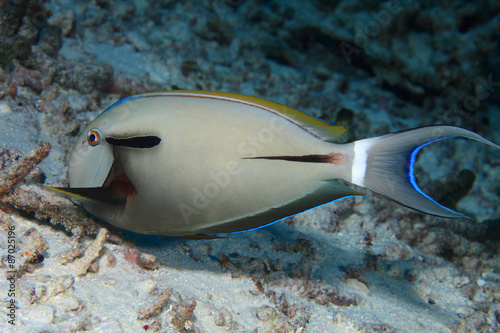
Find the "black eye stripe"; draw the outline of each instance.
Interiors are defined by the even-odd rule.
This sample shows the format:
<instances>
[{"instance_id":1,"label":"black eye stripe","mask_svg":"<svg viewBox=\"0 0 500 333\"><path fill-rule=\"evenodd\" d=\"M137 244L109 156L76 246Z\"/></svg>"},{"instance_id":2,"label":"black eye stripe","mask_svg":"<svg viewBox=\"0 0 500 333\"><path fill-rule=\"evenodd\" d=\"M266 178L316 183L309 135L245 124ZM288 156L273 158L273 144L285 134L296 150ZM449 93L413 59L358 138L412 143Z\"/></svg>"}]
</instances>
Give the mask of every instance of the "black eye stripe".
<instances>
[{"instance_id":1,"label":"black eye stripe","mask_svg":"<svg viewBox=\"0 0 500 333\"><path fill-rule=\"evenodd\" d=\"M152 148L158 145L161 141L160 137L154 136L140 136L138 137L134 137L123 139L118 139L110 137L106 138L106 142L111 145L117 147L140 148Z\"/></svg>"}]
</instances>

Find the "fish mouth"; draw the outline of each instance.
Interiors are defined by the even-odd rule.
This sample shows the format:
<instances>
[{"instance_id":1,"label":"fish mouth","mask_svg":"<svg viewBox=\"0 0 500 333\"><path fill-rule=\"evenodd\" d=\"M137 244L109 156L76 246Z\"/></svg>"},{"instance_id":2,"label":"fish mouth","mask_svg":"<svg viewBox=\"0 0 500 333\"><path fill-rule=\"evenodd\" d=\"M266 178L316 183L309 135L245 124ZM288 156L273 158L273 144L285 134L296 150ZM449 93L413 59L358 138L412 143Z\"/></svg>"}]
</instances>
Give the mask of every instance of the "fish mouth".
<instances>
[{"instance_id":1,"label":"fish mouth","mask_svg":"<svg viewBox=\"0 0 500 333\"><path fill-rule=\"evenodd\" d=\"M50 190L67 196L77 203L81 204L90 212L95 215L99 215L95 213L106 205L108 209L110 204L118 210L123 211L126 205L128 199L137 195L137 190L130 180L120 167L118 163L113 163L113 164L104 183L100 186L90 187L72 187L68 188L50 187L46 188ZM96 209L92 209L91 207L97 207Z\"/></svg>"}]
</instances>

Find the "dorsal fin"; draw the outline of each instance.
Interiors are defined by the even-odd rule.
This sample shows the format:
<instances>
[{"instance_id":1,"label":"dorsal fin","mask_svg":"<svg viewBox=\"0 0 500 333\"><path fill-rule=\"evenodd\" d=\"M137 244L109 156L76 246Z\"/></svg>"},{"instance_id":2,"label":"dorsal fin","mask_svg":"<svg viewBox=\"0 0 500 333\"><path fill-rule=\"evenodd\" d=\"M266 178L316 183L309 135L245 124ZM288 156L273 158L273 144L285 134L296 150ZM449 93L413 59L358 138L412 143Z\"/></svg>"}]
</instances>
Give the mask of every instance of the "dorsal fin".
<instances>
[{"instance_id":1,"label":"dorsal fin","mask_svg":"<svg viewBox=\"0 0 500 333\"><path fill-rule=\"evenodd\" d=\"M313 135L326 141L332 141L337 139L345 133L346 129L342 126L336 126L298 110L282 104L255 97L233 93L210 91L182 90L176 90L172 91L163 91L155 93L145 94L150 96L159 95L179 95L197 97L208 97L254 105L272 112L279 114L294 123L299 125Z\"/></svg>"}]
</instances>

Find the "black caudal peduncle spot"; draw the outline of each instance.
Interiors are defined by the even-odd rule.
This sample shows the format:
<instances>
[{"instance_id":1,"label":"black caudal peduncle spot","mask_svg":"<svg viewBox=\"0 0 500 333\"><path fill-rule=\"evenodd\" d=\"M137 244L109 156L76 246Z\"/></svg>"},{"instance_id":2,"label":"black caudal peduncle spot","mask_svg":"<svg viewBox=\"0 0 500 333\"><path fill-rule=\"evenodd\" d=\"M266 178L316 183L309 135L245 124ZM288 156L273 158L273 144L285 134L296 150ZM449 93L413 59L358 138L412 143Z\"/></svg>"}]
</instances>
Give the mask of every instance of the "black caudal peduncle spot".
<instances>
[{"instance_id":1,"label":"black caudal peduncle spot","mask_svg":"<svg viewBox=\"0 0 500 333\"><path fill-rule=\"evenodd\" d=\"M140 149L145 148L152 148L158 145L161 141L160 137L154 136L138 136L136 137L127 138L123 139L119 139L110 137L106 138L106 142L111 145L117 147L140 148Z\"/></svg>"}]
</instances>

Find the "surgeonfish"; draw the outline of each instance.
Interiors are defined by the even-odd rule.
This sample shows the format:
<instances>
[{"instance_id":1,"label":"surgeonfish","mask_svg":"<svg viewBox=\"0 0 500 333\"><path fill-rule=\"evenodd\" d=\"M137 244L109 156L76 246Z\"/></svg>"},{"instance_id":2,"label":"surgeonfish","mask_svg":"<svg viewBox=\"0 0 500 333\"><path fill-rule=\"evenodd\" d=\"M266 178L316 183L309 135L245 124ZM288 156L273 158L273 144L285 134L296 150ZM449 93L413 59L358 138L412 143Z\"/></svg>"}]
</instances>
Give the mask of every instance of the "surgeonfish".
<instances>
[{"instance_id":1,"label":"surgeonfish","mask_svg":"<svg viewBox=\"0 0 500 333\"><path fill-rule=\"evenodd\" d=\"M362 186L410 208L429 214L450 218L461 218L465 216L439 204L418 187L413 173L416 155L423 146L445 138L462 137L473 139L499 149L498 145L469 130L447 125L417 128L344 144L331 143L346 131L343 126L335 126L290 107L262 99L230 93L203 91L169 91L130 96L117 101L91 122L79 138L70 156L68 170L69 188L48 187L52 190L69 196L91 214L120 228L139 233L175 236L208 235L246 231L262 227L312 208L335 200L361 194L345 185L342 181Z\"/></svg>"}]
</instances>

